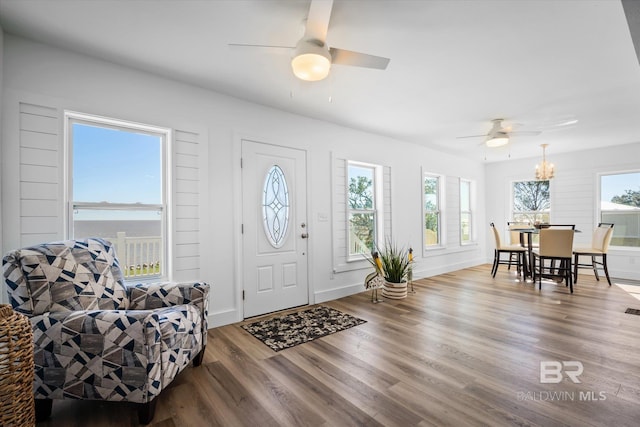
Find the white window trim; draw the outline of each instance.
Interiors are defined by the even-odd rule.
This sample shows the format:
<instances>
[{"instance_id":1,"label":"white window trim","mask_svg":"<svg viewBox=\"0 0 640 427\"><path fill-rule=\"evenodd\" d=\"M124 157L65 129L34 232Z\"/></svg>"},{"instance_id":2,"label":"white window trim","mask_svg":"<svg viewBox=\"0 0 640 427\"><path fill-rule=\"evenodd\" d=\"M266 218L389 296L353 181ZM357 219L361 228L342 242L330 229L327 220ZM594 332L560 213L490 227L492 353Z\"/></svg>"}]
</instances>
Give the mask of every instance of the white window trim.
<instances>
[{"instance_id":1,"label":"white window trim","mask_svg":"<svg viewBox=\"0 0 640 427\"><path fill-rule=\"evenodd\" d=\"M445 194L445 175L430 172L426 172L423 168L421 176L421 226L423 257L426 252L437 250L441 250L446 248L446 243L445 239L446 233L442 233L446 228L445 207L443 204L446 199ZM425 226L424 219L427 212L425 206L424 181L426 177L434 178L438 179L438 211L439 216L438 237L438 244L426 246L425 231Z\"/></svg>"},{"instance_id":2,"label":"white window trim","mask_svg":"<svg viewBox=\"0 0 640 427\"><path fill-rule=\"evenodd\" d=\"M629 173L640 173L640 169L630 169L628 170L602 172L596 173L596 191L594 227L602 221L601 198L601 182L602 176L626 174ZM609 251L611 252L623 254L624 253L640 253L640 247L621 246L609 245Z\"/></svg>"},{"instance_id":3,"label":"white window trim","mask_svg":"<svg viewBox=\"0 0 640 427\"><path fill-rule=\"evenodd\" d=\"M460 178L459 181L460 214L459 226L460 238L460 246L467 246L476 245L476 238L475 215L475 182L470 179ZM464 242L462 240L462 214L467 212L462 210L462 193L460 190L463 182L467 182L469 185L469 211L468 211L470 218L470 241Z\"/></svg>"},{"instance_id":4,"label":"white window trim","mask_svg":"<svg viewBox=\"0 0 640 427\"><path fill-rule=\"evenodd\" d=\"M349 254L349 221L350 213L358 210L349 209L348 200L349 176L348 171L350 165L373 169L374 206L373 210L361 210L364 212L373 212L375 219L375 245L380 246L384 239L384 201L383 178L383 166L374 164L351 160L346 160L345 187L345 207L346 205L345 214L346 234L345 238L347 243L345 256L348 263L360 262L367 259L365 254Z\"/></svg>"},{"instance_id":5,"label":"white window trim","mask_svg":"<svg viewBox=\"0 0 640 427\"><path fill-rule=\"evenodd\" d=\"M71 233L73 226L73 211L75 206L92 209L141 209L150 210L156 208L162 208L162 252L164 256L161 265L162 269L160 275L144 277L134 277L130 280L137 282L148 282L162 280L171 280L172 264L172 235L171 231L172 206L170 185L172 181L171 166L171 149L172 133L171 129L129 121L71 111L64 111L64 157L65 161L63 178L65 215L66 219L64 233L67 238L72 238ZM73 169L72 130L72 123L83 123L94 124L108 128L139 131L156 134L161 138L162 142L161 152L163 177L161 184L161 195L163 203L158 205L148 204L141 206L134 204L104 203L84 203L74 204L72 191L73 185L72 173Z\"/></svg>"}]
</instances>

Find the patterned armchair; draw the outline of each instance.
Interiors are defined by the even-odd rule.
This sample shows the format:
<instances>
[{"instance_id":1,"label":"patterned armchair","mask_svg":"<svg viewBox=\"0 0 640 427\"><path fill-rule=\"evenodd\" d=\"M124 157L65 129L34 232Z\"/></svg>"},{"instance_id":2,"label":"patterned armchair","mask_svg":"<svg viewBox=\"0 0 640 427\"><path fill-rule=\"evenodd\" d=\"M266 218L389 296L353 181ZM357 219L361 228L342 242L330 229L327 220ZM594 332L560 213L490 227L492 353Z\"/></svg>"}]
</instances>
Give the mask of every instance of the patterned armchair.
<instances>
[{"instance_id":1,"label":"patterned armchair","mask_svg":"<svg viewBox=\"0 0 640 427\"><path fill-rule=\"evenodd\" d=\"M141 423L147 424L153 418L157 396L192 360L194 366L199 366L202 360L207 339L207 312L209 285L205 283L176 284L172 283L138 284L129 286L125 283L113 246L105 240L92 238L84 240L72 240L43 244L10 252L1 260L10 301L14 310L29 317L33 328L34 342L36 416L40 419L50 416L53 399L83 399L140 402L138 415Z\"/></svg>"}]
</instances>

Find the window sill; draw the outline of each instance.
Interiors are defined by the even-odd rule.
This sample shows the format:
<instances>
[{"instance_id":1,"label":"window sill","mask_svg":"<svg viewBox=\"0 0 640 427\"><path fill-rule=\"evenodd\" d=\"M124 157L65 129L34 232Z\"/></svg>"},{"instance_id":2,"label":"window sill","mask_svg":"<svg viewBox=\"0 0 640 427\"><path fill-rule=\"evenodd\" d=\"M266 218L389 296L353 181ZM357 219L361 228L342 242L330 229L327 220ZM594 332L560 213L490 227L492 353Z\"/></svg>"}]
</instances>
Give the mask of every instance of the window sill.
<instances>
[{"instance_id":1,"label":"window sill","mask_svg":"<svg viewBox=\"0 0 640 427\"><path fill-rule=\"evenodd\" d=\"M640 253L640 247L625 247L615 246L617 247L610 246L608 252L610 254L623 254L632 253L636 254Z\"/></svg>"},{"instance_id":2,"label":"window sill","mask_svg":"<svg viewBox=\"0 0 640 427\"><path fill-rule=\"evenodd\" d=\"M466 244L462 244L459 246L454 247L440 246L436 246L425 248L423 250L423 256L426 256L428 253L443 252L443 254L451 254L463 252L467 252L477 250L479 246L477 242Z\"/></svg>"}]
</instances>

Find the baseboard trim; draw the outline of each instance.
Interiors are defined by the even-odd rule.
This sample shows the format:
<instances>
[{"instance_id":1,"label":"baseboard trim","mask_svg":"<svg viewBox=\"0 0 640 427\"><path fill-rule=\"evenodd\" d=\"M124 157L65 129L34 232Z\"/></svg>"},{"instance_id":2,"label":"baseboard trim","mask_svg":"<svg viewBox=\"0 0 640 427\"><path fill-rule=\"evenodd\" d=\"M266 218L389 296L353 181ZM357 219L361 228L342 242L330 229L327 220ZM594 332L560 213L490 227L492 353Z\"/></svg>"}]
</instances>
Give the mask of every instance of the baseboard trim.
<instances>
[{"instance_id":1,"label":"baseboard trim","mask_svg":"<svg viewBox=\"0 0 640 427\"><path fill-rule=\"evenodd\" d=\"M481 257L479 257L474 259L437 267L418 270L414 270L414 280L420 279L447 273L454 271L479 265L486 264L485 260ZM359 282L360 283L347 285L340 287L319 291L314 294L316 303L320 303L337 299L365 291L363 283Z\"/></svg>"},{"instance_id":2,"label":"baseboard trim","mask_svg":"<svg viewBox=\"0 0 640 427\"><path fill-rule=\"evenodd\" d=\"M208 324L208 329L214 328L238 322L243 320L240 312L236 309L229 309L229 310L213 313L209 313L207 318Z\"/></svg>"}]
</instances>

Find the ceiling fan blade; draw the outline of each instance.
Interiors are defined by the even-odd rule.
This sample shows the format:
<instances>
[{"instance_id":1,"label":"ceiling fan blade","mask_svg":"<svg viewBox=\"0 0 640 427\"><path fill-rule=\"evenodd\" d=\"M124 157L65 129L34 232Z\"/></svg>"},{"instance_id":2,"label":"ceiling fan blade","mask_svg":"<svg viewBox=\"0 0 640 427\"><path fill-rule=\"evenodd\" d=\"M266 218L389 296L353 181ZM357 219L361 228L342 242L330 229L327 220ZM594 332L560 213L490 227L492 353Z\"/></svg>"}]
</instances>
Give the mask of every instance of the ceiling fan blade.
<instances>
[{"instance_id":1,"label":"ceiling fan blade","mask_svg":"<svg viewBox=\"0 0 640 427\"><path fill-rule=\"evenodd\" d=\"M330 48L330 52L332 59L332 64L354 66L385 70L391 59L362 53L347 50L334 48Z\"/></svg>"},{"instance_id":2,"label":"ceiling fan blade","mask_svg":"<svg viewBox=\"0 0 640 427\"><path fill-rule=\"evenodd\" d=\"M486 137L489 135L485 134L481 134L483 135L477 135L461 136L455 138L457 139L476 138L481 137Z\"/></svg>"},{"instance_id":3,"label":"ceiling fan blade","mask_svg":"<svg viewBox=\"0 0 640 427\"><path fill-rule=\"evenodd\" d=\"M290 53L288 52L295 48L291 46L281 46L267 45L251 44L247 44L229 43L228 45L230 49L236 49L240 50L241 49L248 48L259 49L265 51L272 51L269 53Z\"/></svg>"},{"instance_id":4,"label":"ceiling fan blade","mask_svg":"<svg viewBox=\"0 0 640 427\"><path fill-rule=\"evenodd\" d=\"M518 135L523 135L536 136L542 133L541 131L511 131L513 132L508 132L509 134Z\"/></svg>"},{"instance_id":5,"label":"ceiling fan blade","mask_svg":"<svg viewBox=\"0 0 640 427\"><path fill-rule=\"evenodd\" d=\"M333 2L333 0L312 0L310 6L305 29L304 40L318 40L325 43Z\"/></svg>"}]
</instances>

